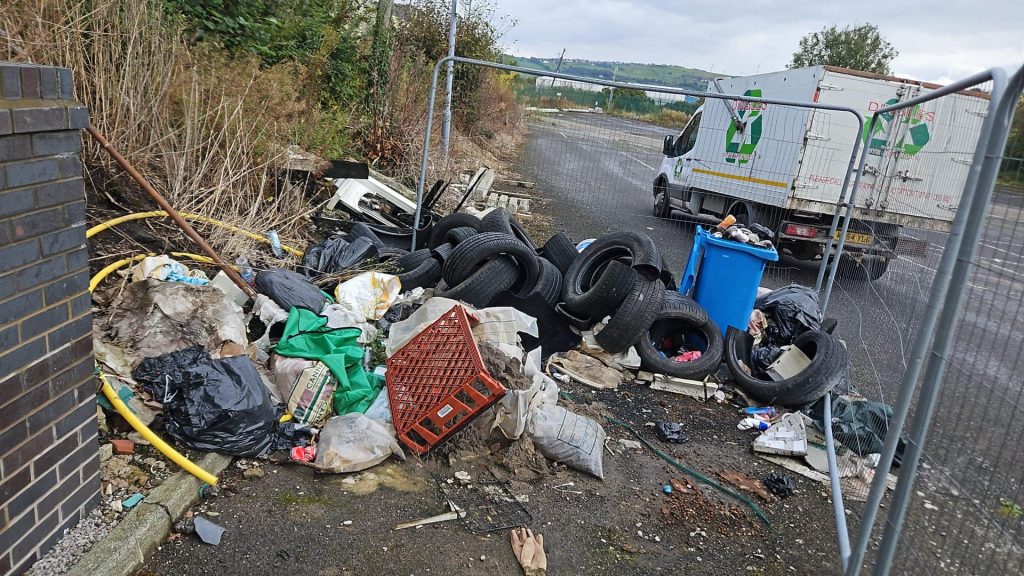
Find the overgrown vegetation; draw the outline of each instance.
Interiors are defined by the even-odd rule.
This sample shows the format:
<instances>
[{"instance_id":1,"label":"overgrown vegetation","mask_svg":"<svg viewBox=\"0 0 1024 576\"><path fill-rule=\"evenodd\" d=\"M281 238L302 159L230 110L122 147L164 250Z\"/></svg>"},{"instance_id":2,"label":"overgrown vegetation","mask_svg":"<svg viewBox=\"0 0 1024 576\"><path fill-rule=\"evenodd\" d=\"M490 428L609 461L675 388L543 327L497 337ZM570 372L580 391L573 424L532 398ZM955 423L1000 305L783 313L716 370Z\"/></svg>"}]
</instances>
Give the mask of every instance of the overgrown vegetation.
<instances>
[{"instance_id":1,"label":"overgrown vegetation","mask_svg":"<svg viewBox=\"0 0 1024 576\"><path fill-rule=\"evenodd\" d=\"M375 22L377 2L365 0L8 0L0 14L0 58L70 67L74 72L77 97L90 108L92 122L179 210L200 213L258 231L277 228L284 240L301 246L302 217L311 210L306 195L280 178L280 169L292 144L326 158L351 157L368 161L410 183L418 171L432 67L446 41L448 22L444 0L417 0L400 15ZM520 123L508 80L498 75L477 73L459 77L452 163L437 167L440 172L488 153L483 147L503 148ZM87 142L83 154L94 198L104 198L125 210L149 209L151 205L99 147ZM474 2L474 11L460 17L460 53L483 58L497 56L500 36L483 4ZM237 238L210 231L211 239L229 256L246 251ZM389 41L373 43L382 30Z\"/></svg>"},{"instance_id":2,"label":"overgrown vegetation","mask_svg":"<svg viewBox=\"0 0 1024 576\"><path fill-rule=\"evenodd\" d=\"M698 101L689 102L681 100L675 101L656 100L640 89L617 89L613 92L606 88L600 91L590 90L568 86L552 86L536 81L536 77L524 74L516 80L515 91L517 98L529 105L542 108L579 109L590 109L601 108L604 113L636 119L667 127L682 128L700 104Z\"/></svg>"},{"instance_id":3,"label":"overgrown vegetation","mask_svg":"<svg viewBox=\"0 0 1024 576\"><path fill-rule=\"evenodd\" d=\"M576 59L565 59L558 70L562 73L592 78L642 84L649 84L685 88L704 92L707 80L720 75L702 70L672 65L611 62ZM554 71L558 65L558 58L508 57L522 67L545 71Z\"/></svg>"}]
</instances>

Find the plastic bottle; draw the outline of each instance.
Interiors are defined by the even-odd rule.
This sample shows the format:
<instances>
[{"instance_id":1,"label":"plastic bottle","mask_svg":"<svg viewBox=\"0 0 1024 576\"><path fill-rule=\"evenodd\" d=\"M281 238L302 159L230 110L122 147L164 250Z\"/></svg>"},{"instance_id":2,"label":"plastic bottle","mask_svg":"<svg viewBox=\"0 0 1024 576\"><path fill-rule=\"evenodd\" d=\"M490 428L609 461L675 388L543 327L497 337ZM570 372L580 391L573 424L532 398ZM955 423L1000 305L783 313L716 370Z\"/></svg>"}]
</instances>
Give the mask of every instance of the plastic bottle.
<instances>
[{"instance_id":1,"label":"plastic bottle","mask_svg":"<svg viewBox=\"0 0 1024 576\"><path fill-rule=\"evenodd\" d=\"M749 406L742 409L741 413L748 415L765 415L771 418L775 417L778 413L776 408L772 406L759 407L753 406Z\"/></svg>"},{"instance_id":2,"label":"plastic bottle","mask_svg":"<svg viewBox=\"0 0 1024 576\"><path fill-rule=\"evenodd\" d=\"M730 214L725 217L719 224L718 223L716 227L724 231L737 222L736 217Z\"/></svg>"},{"instance_id":3,"label":"plastic bottle","mask_svg":"<svg viewBox=\"0 0 1024 576\"><path fill-rule=\"evenodd\" d=\"M245 257L240 257L236 259L235 263L238 269L238 273L245 282L251 286L254 286L256 275Z\"/></svg>"},{"instance_id":4,"label":"plastic bottle","mask_svg":"<svg viewBox=\"0 0 1024 576\"><path fill-rule=\"evenodd\" d=\"M267 236L270 241L272 251L276 258L284 258L284 253L281 244L279 236L276 230L271 230L267 232Z\"/></svg>"}]
</instances>

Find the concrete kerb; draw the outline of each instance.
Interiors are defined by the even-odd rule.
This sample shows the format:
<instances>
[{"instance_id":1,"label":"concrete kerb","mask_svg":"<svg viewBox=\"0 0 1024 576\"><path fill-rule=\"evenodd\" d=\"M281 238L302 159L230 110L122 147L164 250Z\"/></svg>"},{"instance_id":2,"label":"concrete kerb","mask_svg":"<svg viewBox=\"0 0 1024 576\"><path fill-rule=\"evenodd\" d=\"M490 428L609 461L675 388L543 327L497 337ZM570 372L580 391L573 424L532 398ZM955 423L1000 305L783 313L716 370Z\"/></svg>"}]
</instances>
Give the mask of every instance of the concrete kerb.
<instances>
[{"instance_id":1,"label":"concrete kerb","mask_svg":"<svg viewBox=\"0 0 1024 576\"><path fill-rule=\"evenodd\" d=\"M190 474L182 470L151 491L148 497L125 517L111 532L100 541L68 572L68 576L128 576L136 573L143 564L147 555L157 548L168 536L175 521L197 500L202 482ZM209 453L196 460L196 464L217 477L232 461L231 456Z\"/></svg>"}]
</instances>

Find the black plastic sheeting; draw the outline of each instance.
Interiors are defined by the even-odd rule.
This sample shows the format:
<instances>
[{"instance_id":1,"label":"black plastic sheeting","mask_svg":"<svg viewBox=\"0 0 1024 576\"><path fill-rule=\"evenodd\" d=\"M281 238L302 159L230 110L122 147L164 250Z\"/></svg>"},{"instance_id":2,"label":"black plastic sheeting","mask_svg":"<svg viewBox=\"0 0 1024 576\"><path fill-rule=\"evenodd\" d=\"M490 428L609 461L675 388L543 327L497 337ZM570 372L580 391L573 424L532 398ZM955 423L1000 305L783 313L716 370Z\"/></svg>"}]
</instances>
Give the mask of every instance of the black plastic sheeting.
<instances>
[{"instance_id":1,"label":"black plastic sheeting","mask_svg":"<svg viewBox=\"0 0 1024 576\"><path fill-rule=\"evenodd\" d=\"M210 356L203 346L195 345L184 349L154 357L144 358L132 372L133 379L158 402L167 403L167 381L177 382L181 381L184 372L190 367L201 364L207 364L211 362Z\"/></svg>"},{"instance_id":2,"label":"black plastic sheeting","mask_svg":"<svg viewBox=\"0 0 1024 576\"><path fill-rule=\"evenodd\" d=\"M258 292L269 297L284 310L288 312L292 307L305 308L319 314L327 303L327 298L320 289L299 273L278 268L258 272L255 283L255 287Z\"/></svg>"},{"instance_id":3,"label":"black plastic sheeting","mask_svg":"<svg viewBox=\"0 0 1024 576\"><path fill-rule=\"evenodd\" d=\"M833 396L832 405L832 426L833 436L836 441L861 456L882 452L885 438L893 412L893 407L884 403L866 400L854 400L841 396ZM820 426L823 426L824 397L815 403L806 413ZM901 461L905 445L901 438L897 445L894 464L898 466Z\"/></svg>"},{"instance_id":4,"label":"black plastic sheeting","mask_svg":"<svg viewBox=\"0 0 1024 576\"><path fill-rule=\"evenodd\" d=\"M785 474L770 473L762 480L765 487L773 494L781 498L785 498L793 494L795 490L795 483L791 477Z\"/></svg>"},{"instance_id":5,"label":"black plastic sheeting","mask_svg":"<svg viewBox=\"0 0 1024 576\"><path fill-rule=\"evenodd\" d=\"M763 379L767 379L767 370L776 359L782 354L783 350L778 346L770 345L761 346L753 349L751 353L750 364L753 376Z\"/></svg>"},{"instance_id":6,"label":"black plastic sheeting","mask_svg":"<svg viewBox=\"0 0 1024 576\"><path fill-rule=\"evenodd\" d=\"M808 330L816 330L820 328L820 307L817 292L806 286L794 284L775 290L756 300L755 307L763 312L769 320L768 326L765 331L766 343L780 346L792 343L797 336Z\"/></svg>"},{"instance_id":7,"label":"black plastic sheeting","mask_svg":"<svg viewBox=\"0 0 1024 576\"><path fill-rule=\"evenodd\" d=\"M306 250L299 270L307 277L312 278L325 274L341 272L371 258L375 258L379 253L379 248L367 237L357 237L351 242L339 236L335 236L326 239Z\"/></svg>"},{"instance_id":8,"label":"black plastic sheeting","mask_svg":"<svg viewBox=\"0 0 1024 576\"><path fill-rule=\"evenodd\" d=\"M682 424L664 421L660 421L655 424L655 434L661 441L671 443L684 443L689 439L684 435Z\"/></svg>"}]
</instances>

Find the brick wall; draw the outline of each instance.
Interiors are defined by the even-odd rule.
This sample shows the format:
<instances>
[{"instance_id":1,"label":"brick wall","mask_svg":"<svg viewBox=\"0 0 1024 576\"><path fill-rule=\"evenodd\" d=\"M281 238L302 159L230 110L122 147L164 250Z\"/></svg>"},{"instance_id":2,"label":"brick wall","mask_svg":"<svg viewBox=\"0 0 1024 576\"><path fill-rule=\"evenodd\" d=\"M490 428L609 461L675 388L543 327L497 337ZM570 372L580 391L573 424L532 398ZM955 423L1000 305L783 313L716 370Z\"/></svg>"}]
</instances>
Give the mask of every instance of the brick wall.
<instances>
[{"instance_id":1,"label":"brick wall","mask_svg":"<svg viewBox=\"0 0 1024 576\"><path fill-rule=\"evenodd\" d=\"M43 554L99 500L99 470L95 394L92 359L88 256L85 244L85 198L80 157L81 131L87 124L87 110L73 99L71 73L69 69L0 63L0 574L22 573Z\"/></svg>"}]
</instances>

